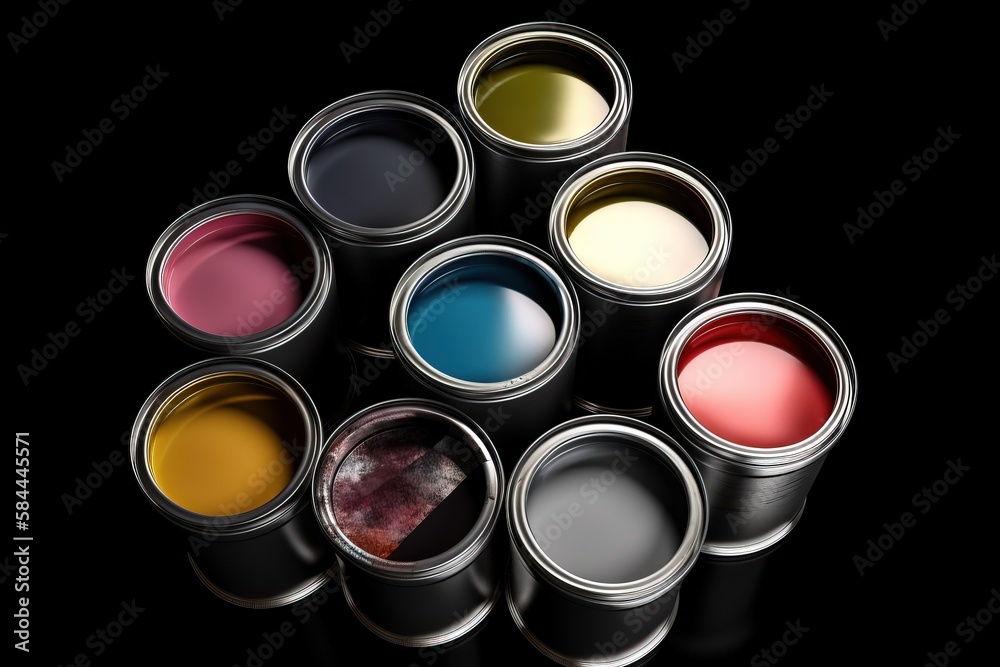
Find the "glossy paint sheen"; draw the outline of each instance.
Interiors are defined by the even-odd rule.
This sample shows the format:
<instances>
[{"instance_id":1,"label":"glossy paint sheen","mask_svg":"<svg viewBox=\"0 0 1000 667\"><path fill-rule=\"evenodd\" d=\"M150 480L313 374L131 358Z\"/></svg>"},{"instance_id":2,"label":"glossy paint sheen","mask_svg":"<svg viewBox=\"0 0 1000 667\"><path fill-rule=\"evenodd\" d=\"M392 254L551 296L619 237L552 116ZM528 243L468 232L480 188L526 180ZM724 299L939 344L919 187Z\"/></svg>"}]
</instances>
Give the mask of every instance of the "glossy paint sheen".
<instances>
[{"instance_id":1,"label":"glossy paint sheen","mask_svg":"<svg viewBox=\"0 0 1000 667\"><path fill-rule=\"evenodd\" d=\"M435 134L429 129L412 122L384 120L367 122L335 135L313 150L309 157L306 175L308 189L319 205L332 215L351 225L380 229L397 227L417 221L431 213L442 204L456 176L455 156L451 148L440 140L440 128Z\"/></svg>"},{"instance_id":2,"label":"glossy paint sheen","mask_svg":"<svg viewBox=\"0 0 1000 667\"><path fill-rule=\"evenodd\" d=\"M293 315L302 303L305 291L304 283L296 278L291 268L303 258L302 242L291 235L289 228L270 216L254 213L236 213L215 218L193 229L176 245L165 262L161 279L163 292L170 306L179 317L192 326L207 333L224 336L244 336L260 332L280 324Z\"/></svg>"},{"instance_id":3,"label":"glossy paint sheen","mask_svg":"<svg viewBox=\"0 0 1000 667\"><path fill-rule=\"evenodd\" d=\"M278 495L288 485L295 468L294 458L283 446L281 435L266 421L257 415L258 411L273 412L280 397L255 384L231 383L208 388L176 407L156 425L149 444L150 469L158 488L170 499L185 509L204 515L230 515L255 509Z\"/></svg>"},{"instance_id":4,"label":"glossy paint sheen","mask_svg":"<svg viewBox=\"0 0 1000 667\"><path fill-rule=\"evenodd\" d=\"M582 203L569 211L566 230L570 247L579 260L596 275L614 284L639 287L656 287L676 282L691 273L708 255L709 247L704 235L686 218L671 208L651 198L625 196L597 197Z\"/></svg>"},{"instance_id":5,"label":"glossy paint sheen","mask_svg":"<svg viewBox=\"0 0 1000 667\"><path fill-rule=\"evenodd\" d=\"M528 491L526 511L529 528L545 554L557 565L574 575L590 581L613 584L635 581L655 573L673 557L681 541L684 527L676 518L687 513L684 506L673 507L666 489L677 484L665 467L639 448L608 441L579 446L550 463L534 477Z\"/></svg>"},{"instance_id":6,"label":"glossy paint sheen","mask_svg":"<svg viewBox=\"0 0 1000 667\"><path fill-rule=\"evenodd\" d=\"M679 365L678 382L682 399L694 418L711 432L733 443L758 448L782 447L803 441L820 429L833 412L834 390L821 365L804 352L803 341L781 327L770 327L757 323L743 328L722 327L704 336L682 353Z\"/></svg>"},{"instance_id":7,"label":"glossy paint sheen","mask_svg":"<svg viewBox=\"0 0 1000 667\"><path fill-rule=\"evenodd\" d=\"M425 361L442 373L465 381L487 383L511 380L529 372L539 366L553 348L557 334L554 318L543 304L539 276L525 280L525 273L534 274L534 269L512 260L483 266L469 265L458 269L424 287L413 297L407 312L408 333L416 351Z\"/></svg>"},{"instance_id":8,"label":"glossy paint sheen","mask_svg":"<svg viewBox=\"0 0 1000 667\"><path fill-rule=\"evenodd\" d=\"M585 79L569 69L554 64L521 62L497 68L483 75L476 84L474 94L475 107L484 121L498 133L516 141L532 144L550 144L577 139L597 128L610 112L609 104L597 89Z\"/></svg>"}]
</instances>

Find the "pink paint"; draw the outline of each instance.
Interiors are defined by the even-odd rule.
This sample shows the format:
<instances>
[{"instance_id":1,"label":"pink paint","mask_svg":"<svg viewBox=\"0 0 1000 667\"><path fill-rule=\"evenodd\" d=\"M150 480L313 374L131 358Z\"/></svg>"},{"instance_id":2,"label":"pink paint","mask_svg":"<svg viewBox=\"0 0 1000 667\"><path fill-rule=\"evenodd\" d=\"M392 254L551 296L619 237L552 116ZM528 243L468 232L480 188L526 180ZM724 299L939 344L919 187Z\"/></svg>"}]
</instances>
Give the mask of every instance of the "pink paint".
<instances>
[{"instance_id":1,"label":"pink paint","mask_svg":"<svg viewBox=\"0 0 1000 667\"><path fill-rule=\"evenodd\" d=\"M180 318L192 326L207 333L224 336L245 336L255 334L280 324L293 315L301 304L307 287L296 276L291 267L302 264L305 244L292 227L274 216L259 213L236 213L212 219L194 228L179 241L166 260L161 278L163 292L170 306Z\"/></svg>"},{"instance_id":2,"label":"pink paint","mask_svg":"<svg viewBox=\"0 0 1000 667\"><path fill-rule=\"evenodd\" d=\"M786 326L777 326L747 319L733 318L708 324L692 338L682 351L679 362L678 382L682 399L694 418L711 432L733 443L758 448L782 447L800 442L817 432L832 414L835 392L832 366L810 340Z\"/></svg>"}]
</instances>

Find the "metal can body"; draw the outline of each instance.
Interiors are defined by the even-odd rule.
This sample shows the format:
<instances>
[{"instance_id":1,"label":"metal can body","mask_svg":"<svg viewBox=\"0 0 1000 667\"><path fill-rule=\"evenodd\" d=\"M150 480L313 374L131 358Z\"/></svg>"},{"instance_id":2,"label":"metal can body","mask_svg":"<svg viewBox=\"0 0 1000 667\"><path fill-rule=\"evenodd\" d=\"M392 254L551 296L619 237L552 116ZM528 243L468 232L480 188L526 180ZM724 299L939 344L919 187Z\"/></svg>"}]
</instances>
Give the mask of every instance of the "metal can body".
<instances>
[{"instance_id":1,"label":"metal can body","mask_svg":"<svg viewBox=\"0 0 1000 667\"><path fill-rule=\"evenodd\" d=\"M335 554L323 535L311 511L309 486L322 435L319 413L301 384L277 366L260 360L219 357L198 362L176 372L152 392L140 410L132 430L130 449L132 466L140 488L158 512L188 535L188 556L195 574L209 590L227 602L249 608L267 608L290 604L307 596L330 580L338 570Z\"/></svg>"},{"instance_id":2,"label":"metal can body","mask_svg":"<svg viewBox=\"0 0 1000 667\"><path fill-rule=\"evenodd\" d=\"M677 321L694 307L719 295L731 247L732 225L728 207L715 185L693 166L667 156L641 152L625 152L598 158L574 173L560 188L553 205L548 230L552 253L572 278L581 302L582 320L574 399L579 407L591 412L609 412L641 417L650 415L658 399L656 369L664 341Z\"/></svg>"},{"instance_id":3,"label":"metal can body","mask_svg":"<svg viewBox=\"0 0 1000 667\"><path fill-rule=\"evenodd\" d=\"M524 454L510 478L507 505L512 555L507 586L507 603L516 624L532 645L549 658L564 665L627 665L650 655L666 636L678 612L680 585L699 555L707 525L705 489L693 461L668 435L643 422L624 416L590 415L569 420L540 437Z\"/></svg>"},{"instance_id":4,"label":"metal can body","mask_svg":"<svg viewBox=\"0 0 1000 667\"><path fill-rule=\"evenodd\" d=\"M441 245L415 261L399 281L391 303L391 333L395 352L416 393L448 403L465 413L490 434L508 470L534 438L570 414L576 342L579 334L579 305L573 287L551 257L531 244L512 238L492 235L475 235Z\"/></svg>"},{"instance_id":5,"label":"metal can body","mask_svg":"<svg viewBox=\"0 0 1000 667\"><path fill-rule=\"evenodd\" d=\"M283 201L259 195L236 195L209 201L183 214L164 230L151 251L146 268L146 289L155 311L168 330L191 347L213 356L253 357L278 365L306 385L312 396L323 405L325 417L337 418L350 400L349 361L341 341L337 289L329 248L323 236L298 210Z\"/></svg>"},{"instance_id":6,"label":"metal can body","mask_svg":"<svg viewBox=\"0 0 1000 667\"><path fill-rule=\"evenodd\" d=\"M291 148L288 163L289 180L296 197L326 237L330 245L342 297L343 328L347 344L356 351L375 356L392 356L388 332L388 304L399 275L418 255L443 242L473 231L475 210L475 165L470 141L462 125L446 108L428 98L404 91L378 90L346 97L319 111L301 128Z\"/></svg>"},{"instance_id":7,"label":"metal can body","mask_svg":"<svg viewBox=\"0 0 1000 667\"><path fill-rule=\"evenodd\" d=\"M847 428L857 400L857 374L846 344L831 326L812 311L789 299L765 294L745 293L718 297L694 309L677 324L664 345L659 371L662 408L678 433L681 442L697 462L708 489L711 519L705 552L720 555L746 555L771 547L792 530L804 511L806 498L829 452Z\"/></svg>"},{"instance_id":8,"label":"metal can body","mask_svg":"<svg viewBox=\"0 0 1000 667\"><path fill-rule=\"evenodd\" d=\"M434 646L456 641L480 626L499 598L507 545L494 535L501 524L504 475L495 450L487 435L459 411L439 402L403 398L384 401L355 413L330 435L313 479L313 510L339 557L344 595L355 616L371 631L386 640L404 646Z\"/></svg>"},{"instance_id":9,"label":"metal can body","mask_svg":"<svg viewBox=\"0 0 1000 667\"><path fill-rule=\"evenodd\" d=\"M546 248L546 223L553 198L561 183L579 166L601 155L625 150L632 100L631 79L622 57L601 37L575 26L550 21L513 25L486 38L469 54L461 69L458 81L459 114L473 138L480 178L477 192L478 232L508 235ZM544 137L542 116L556 107L564 110L563 125L555 134ZM538 79L531 93L510 87L515 67L519 76ZM588 101L600 105L592 118L573 118L574 114L589 107ZM509 87L511 100L507 107L489 108L494 99L501 99ZM540 110L536 120L523 105L537 101ZM568 91L578 88L581 97L573 97ZM571 89L559 85L572 81Z\"/></svg>"}]
</instances>

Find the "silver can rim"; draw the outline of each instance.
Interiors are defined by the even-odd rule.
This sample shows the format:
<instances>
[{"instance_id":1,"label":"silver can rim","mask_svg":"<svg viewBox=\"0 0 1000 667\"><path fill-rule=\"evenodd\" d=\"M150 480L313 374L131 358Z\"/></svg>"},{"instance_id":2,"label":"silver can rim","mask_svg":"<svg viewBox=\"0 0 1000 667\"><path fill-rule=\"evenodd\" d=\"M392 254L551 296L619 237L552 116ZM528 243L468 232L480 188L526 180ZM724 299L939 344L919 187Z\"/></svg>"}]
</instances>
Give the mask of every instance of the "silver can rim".
<instances>
[{"instance_id":1,"label":"silver can rim","mask_svg":"<svg viewBox=\"0 0 1000 667\"><path fill-rule=\"evenodd\" d=\"M490 545L502 516L502 502L505 491L505 480L498 453L485 431L460 411L446 404L429 399L404 397L385 400L359 410L344 420L328 435L318 458L311 480L311 502L318 524L341 558L371 575L400 584L422 585L448 577L475 561ZM437 556L417 561L394 561L373 555L356 546L341 529L335 515L332 497L333 481L346 456L367 438L382 430L419 419L443 424L462 436L464 445L470 446L478 458L486 483L484 502L475 525L462 540Z\"/></svg>"},{"instance_id":2,"label":"silver can rim","mask_svg":"<svg viewBox=\"0 0 1000 667\"><path fill-rule=\"evenodd\" d=\"M708 521L708 505L707 490L695 461L674 439L659 429L636 418L618 415L601 414L576 417L552 428L535 440L522 455L510 475L507 497L507 520L511 541L515 551L533 574L570 597L612 608L630 608L651 602L676 589L697 560L707 535ZM595 437L612 437L638 446L664 463L676 475L688 502L687 520L682 539L674 555L655 572L635 581L620 583L597 582L574 575L547 556L531 532L527 516L527 496L532 480L560 450L582 444Z\"/></svg>"},{"instance_id":3,"label":"silver can rim","mask_svg":"<svg viewBox=\"0 0 1000 667\"><path fill-rule=\"evenodd\" d=\"M505 154L544 161L565 159L597 151L615 138L628 123L632 107L632 82L627 66L620 54L605 40L593 32L574 25L556 22L539 21L517 24L496 32L479 43L468 55L459 72L457 93L460 113L474 136L492 149ZM522 47L545 42L560 44L578 50L601 63L607 70L613 83L614 93L608 114L600 125L583 136L567 141L549 144L534 144L513 140L494 130L475 109L475 85L484 72L508 56L519 54Z\"/></svg>"},{"instance_id":4,"label":"silver can rim","mask_svg":"<svg viewBox=\"0 0 1000 667\"><path fill-rule=\"evenodd\" d=\"M297 199L328 235L340 242L376 245L392 245L411 242L432 234L457 216L474 194L475 166L471 141L464 127L448 109L432 99L409 91L380 89L350 95L330 104L318 112L301 127L290 148L287 164L287 171L291 187ZM457 160L456 178L444 199L435 209L421 218L400 226L379 228L356 225L334 215L321 206L309 189L306 174L314 149L336 133L365 122L367 115L393 113L409 114L444 130Z\"/></svg>"},{"instance_id":5,"label":"silver can rim","mask_svg":"<svg viewBox=\"0 0 1000 667\"><path fill-rule=\"evenodd\" d=\"M315 227L304 219L298 209L279 199L261 195L232 195L211 200L192 209L173 221L162 233L154 245L148 258L145 277L147 293L155 311L160 319L174 335L196 348L218 355L250 355L262 353L283 345L303 331L321 312L328 299L335 298L332 258L327 242ZM178 244L201 226L219 218L244 213L268 216L288 225L309 248L309 257L315 265L314 278L299 307L294 314L283 322L268 329L251 334L229 336L214 334L199 329L181 318L170 305L163 288L162 276L167 262Z\"/></svg>"},{"instance_id":6,"label":"silver can rim","mask_svg":"<svg viewBox=\"0 0 1000 667\"><path fill-rule=\"evenodd\" d=\"M184 529L218 539L251 537L285 523L309 505L308 489L322 436L321 420L316 406L302 385L288 373L272 363L255 358L217 357L195 362L173 373L152 391L137 414L130 436L130 456L133 472L144 495L162 515ZM206 515L189 510L176 503L164 494L155 481L148 455L150 430L161 418L161 409L173 399L217 378L240 376L269 385L287 398L297 414L302 418L303 431L302 456L289 483L279 494L259 507L235 515Z\"/></svg>"},{"instance_id":7,"label":"silver can rim","mask_svg":"<svg viewBox=\"0 0 1000 667\"><path fill-rule=\"evenodd\" d=\"M846 343L829 323L812 310L788 298L764 293L742 292L714 298L694 308L680 320L667 338L660 358L658 387L661 401L671 421L685 439L698 453L696 457L705 464L746 473L755 471L770 475L794 471L821 460L838 441L848 426L857 402L857 370ZM708 430L688 410L681 396L678 378L678 366L681 353L696 332L715 319L733 315L764 316L791 327L809 337L830 363L837 384L833 408L829 417L819 429L804 440L781 447L767 448L753 447L729 441Z\"/></svg>"},{"instance_id":8,"label":"silver can rim","mask_svg":"<svg viewBox=\"0 0 1000 667\"><path fill-rule=\"evenodd\" d=\"M421 255L401 276L390 302L390 338L397 358L419 382L438 392L469 400L497 400L511 398L534 390L556 376L573 360L579 335L580 322L578 297L569 277L547 253L530 243L502 235L476 234L446 242ZM562 311L561 321L557 322L557 336L552 348L539 365L518 377L496 382L474 382L447 375L424 360L417 351L409 334L407 319L410 303L427 278L452 263L484 255L505 257L520 263L542 275L553 286Z\"/></svg>"},{"instance_id":9,"label":"silver can rim","mask_svg":"<svg viewBox=\"0 0 1000 667\"><path fill-rule=\"evenodd\" d=\"M650 304L666 304L686 298L701 291L718 279L725 270L731 251L733 230L729 207L718 187L699 170L684 161L662 154L639 151L627 151L600 157L579 168L562 184L554 197L548 225L548 234L553 253L579 283L603 298L621 303ZM685 188L690 195L701 202L711 221L712 233L708 254L694 270L682 279L663 285L646 287L628 286L612 282L596 274L581 261L571 247L566 228L570 213L581 197L590 194L589 189L599 182L609 178L619 178L630 174L643 174L668 179Z\"/></svg>"}]
</instances>

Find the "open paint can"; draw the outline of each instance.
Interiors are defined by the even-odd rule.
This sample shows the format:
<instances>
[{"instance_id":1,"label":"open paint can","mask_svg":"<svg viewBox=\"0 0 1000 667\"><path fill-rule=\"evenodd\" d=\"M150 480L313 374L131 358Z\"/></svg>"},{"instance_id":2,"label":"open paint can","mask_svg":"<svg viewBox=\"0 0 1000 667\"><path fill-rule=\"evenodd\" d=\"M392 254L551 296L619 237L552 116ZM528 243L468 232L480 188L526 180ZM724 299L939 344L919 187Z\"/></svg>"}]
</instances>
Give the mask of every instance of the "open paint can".
<instances>
[{"instance_id":1,"label":"open paint can","mask_svg":"<svg viewBox=\"0 0 1000 667\"><path fill-rule=\"evenodd\" d=\"M679 440L697 462L708 490L710 511L709 532L704 548L707 554L744 555L760 551L778 542L795 527L804 510L807 496L829 452L846 430L857 401L857 371L844 341L829 324L812 311L790 299L759 293L741 293L718 297L694 309L677 324L664 345L659 370L662 409L679 434Z\"/></svg>"},{"instance_id":2,"label":"open paint can","mask_svg":"<svg viewBox=\"0 0 1000 667\"><path fill-rule=\"evenodd\" d=\"M571 419L541 435L525 452L508 480L507 515L512 554L507 582L507 602L514 621L528 641L545 656L563 665L631 665L653 652L665 638L677 614L681 584L699 556L707 528L706 491L693 459L669 436L646 423L627 416L589 415Z\"/></svg>"},{"instance_id":3,"label":"open paint can","mask_svg":"<svg viewBox=\"0 0 1000 667\"><path fill-rule=\"evenodd\" d=\"M350 608L363 625L381 638L402 646L421 647L443 645L463 638L484 622L502 593L502 580L506 557L506 541L496 535L503 518L504 475L495 450L486 433L464 415L445 404L417 399L394 399L370 406L348 418L328 437L312 482L314 512L341 563L342 589Z\"/></svg>"},{"instance_id":4,"label":"open paint can","mask_svg":"<svg viewBox=\"0 0 1000 667\"><path fill-rule=\"evenodd\" d=\"M160 514L183 530L188 539L188 558L197 576L210 591L230 603L247 608L269 608L297 602L330 581L337 569L336 556L319 527L311 509L310 482L323 436L318 411L300 383L275 365L260 360L224 357L202 360L175 373L154 390L142 406L132 429L130 447L132 467L141 490Z\"/></svg>"},{"instance_id":5,"label":"open paint can","mask_svg":"<svg viewBox=\"0 0 1000 667\"><path fill-rule=\"evenodd\" d=\"M180 216L161 233L149 256L146 271L147 292L157 315L170 332L193 348L214 356L254 357L278 365L304 383L317 401L322 401L324 417L339 418L350 399L350 362L340 336L336 283L329 248L323 236L297 209L278 199L256 195L236 195L209 201Z\"/></svg>"},{"instance_id":6,"label":"open paint can","mask_svg":"<svg viewBox=\"0 0 1000 667\"><path fill-rule=\"evenodd\" d=\"M531 244L513 238L490 235L475 235L448 242L422 256L402 275L391 303L391 335L397 358L411 380L414 392L450 404L468 415L489 433L508 470L528 445L544 431L570 415L576 344L579 330L579 306L574 289L552 258Z\"/></svg>"},{"instance_id":7,"label":"open paint can","mask_svg":"<svg viewBox=\"0 0 1000 667\"><path fill-rule=\"evenodd\" d=\"M571 277L580 299L582 324L574 393L575 404L589 412L610 412L640 417L650 416L658 399L656 370L664 341L677 321L695 306L718 296L732 244L732 225L729 210L719 190L706 176L690 165L669 156L642 152L626 152L598 158L574 173L559 189L553 205L548 230L552 253Z\"/></svg>"},{"instance_id":8,"label":"open paint can","mask_svg":"<svg viewBox=\"0 0 1000 667\"><path fill-rule=\"evenodd\" d=\"M295 196L326 237L330 245L338 281L344 333L349 348L366 355L387 357L393 355L389 339L388 304L395 286L404 269L422 253L443 242L473 232L475 167L471 144L463 126L446 108L428 98L404 91L380 90L357 94L338 101L319 111L301 128L292 145L288 160L288 176Z\"/></svg>"},{"instance_id":9,"label":"open paint can","mask_svg":"<svg viewBox=\"0 0 1000 667\"><path fill-rule=\"evenodd\" d=\"M548 213L559 186L577 167L601 155L625 150L628 124L632 108L632 81L623 59L605 39L576 26L554 22L532 22L509 27L486 38L470 52L457 78L460 116L473 138L480 175L477 187L478 232L513 236L545 248Z\"/></svg>"}]
</instances>

